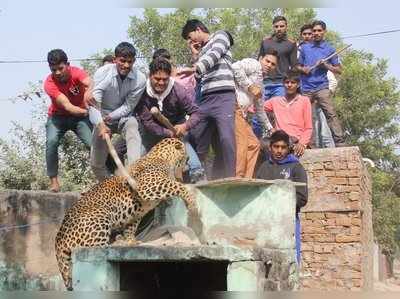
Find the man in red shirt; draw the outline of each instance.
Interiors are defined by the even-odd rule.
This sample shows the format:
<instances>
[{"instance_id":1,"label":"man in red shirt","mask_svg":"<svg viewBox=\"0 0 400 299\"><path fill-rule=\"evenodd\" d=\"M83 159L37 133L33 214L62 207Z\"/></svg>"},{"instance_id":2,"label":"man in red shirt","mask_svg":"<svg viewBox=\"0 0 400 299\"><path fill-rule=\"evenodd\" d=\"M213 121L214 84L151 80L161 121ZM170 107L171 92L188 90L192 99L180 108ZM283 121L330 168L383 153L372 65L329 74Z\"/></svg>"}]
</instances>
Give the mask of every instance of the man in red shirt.
<instances>
[{"instance_id":1,"label":"man in red shirt","mask_svg":"<svg viewBox=\"0 0 400 299\"><path fill-rule=\"evenodd\" d=\"M92 81L86 72L79 68L70 65L66 53L60 49L54 49L49 52L47 58L51 73L46 79L44 85L44 89L52 101L48 111L48 119L46 125L46 155L47 173L50 178L50 190L57 193L60 189L60 185L58 179L58 148L60 141L68 130L72 130L80 139L88 149L90 149L92 136L92 126L88 117L87 103L92 97L92 90L93 86Z\"/></svg>"},{"instance_id":2,"label":"man in red shirt","mask_svg":"<svg viewBox=\"0 0 400 299\"><path fill-rule=\"evenodd\" d=\"M309 98L300 94L298 91L300 86L300 76L296 73L291 71L284 77L283 81L285 89L285 96L281 96L273 97L264 103L264 108L266 112L273 112L275 119L275 129L285 131L290 137L291 142L293 146L293 150L296 156L302 156L311 139L312 133L312 115L311 104Z\"/></svg>"}]
</instances>

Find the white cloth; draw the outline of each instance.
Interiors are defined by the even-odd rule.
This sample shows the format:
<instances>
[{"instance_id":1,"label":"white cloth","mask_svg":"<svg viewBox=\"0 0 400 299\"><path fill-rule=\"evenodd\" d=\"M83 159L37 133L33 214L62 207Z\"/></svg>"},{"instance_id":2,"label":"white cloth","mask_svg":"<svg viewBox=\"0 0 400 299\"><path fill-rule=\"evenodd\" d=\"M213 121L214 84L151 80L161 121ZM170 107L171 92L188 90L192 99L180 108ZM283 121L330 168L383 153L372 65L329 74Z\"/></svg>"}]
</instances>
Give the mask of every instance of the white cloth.
<instances>
[{"instance_id":1,"label":"white cloth","mask_svg":"<svg viewBox=\"0 0 400 299\"><path fill-rule=\"evenodd\" d=\"M236 90L237 100L238 104L242 110L246 112L252 104L254 105L256 116L264 128L269 131L272 127L272 126L263 108L263 103L262 99L255 99L248 91L248 87L253 84L263 87L262 81L263 81L262 67L259 61L255 59L251 58L245 58L245 59L235 62L232 66L236 84Z\"/></svg>"},{"instance_id":2,"label":"white cloth","mask_svg":"<svg viewBox=\"0 0 400 299\"><path fill-rule=\"evenodd\" d=\"M338 83L336 78L334 74L330 71L327 72L328 84L329 84L328 87L332 94L336 92L335 91L337 87Z\"/></svg>"},{"instance_id":3,"label":"white cloth","mask_svg":"<svg viewBox=\"0 0 400 299\"><path fill-rule=\"evenodd\" d=\"M159 110L162 111L163 105L163 100L168 96L172 89L175 81L174 78L170 77L168 85L166 89L163 93L159 94L155 92L151 85L150 79L147 79L146 86L146 91L148 95L152 98L153 98L157 99L159 107Z\"/></svg>"}]
</instances>

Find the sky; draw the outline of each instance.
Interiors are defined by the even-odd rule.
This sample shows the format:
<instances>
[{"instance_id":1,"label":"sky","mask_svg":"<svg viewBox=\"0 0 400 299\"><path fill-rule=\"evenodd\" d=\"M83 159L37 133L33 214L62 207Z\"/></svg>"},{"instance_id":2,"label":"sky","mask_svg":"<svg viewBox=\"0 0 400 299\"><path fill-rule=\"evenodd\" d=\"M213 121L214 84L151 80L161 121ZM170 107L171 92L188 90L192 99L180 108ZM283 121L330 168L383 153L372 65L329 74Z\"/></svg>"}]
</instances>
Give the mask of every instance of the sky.
<instances>
[{"instance_id":1,"label":"sky","mask_svg":"<svg viewBox=\"0 0 400 299\"><path fill-rule=\"evenodd\" d=\"M61 48L65 50L70 58L85 58L105 48L114 48L116 44L127 39L127 31L130 21L129 16L140 16L143 9L123 6L112 1L102 0L72 0L60 2L49 0L26 1L22 0L0 0L0 61L17 60L45 60L48 50L55 48ZM400 9L400 1L392 1L380 0L380 9L372 5L367 5L365 1L340 1L330 8L317 8L318 18L326 21L328 28L337 31L343 36L354 35L396 29L400 29L400 19L397 14ZM9 131L12 127L11 121L16 121L27 127L31 124L31 112L35 103L31 101L14 103L8 100L28 89L29 83L45 79L49 72L48 65L44 63L4 64L0 63L0 105L0 138L9 139ZM396 77L400 80L400 44L396 41L400 39L400 32L389 34L369 37L349 39L345 41L353 44L353 48L366 50L378 57L388 59L389 65L389 74Z\"/></svg>"}]
</instances>

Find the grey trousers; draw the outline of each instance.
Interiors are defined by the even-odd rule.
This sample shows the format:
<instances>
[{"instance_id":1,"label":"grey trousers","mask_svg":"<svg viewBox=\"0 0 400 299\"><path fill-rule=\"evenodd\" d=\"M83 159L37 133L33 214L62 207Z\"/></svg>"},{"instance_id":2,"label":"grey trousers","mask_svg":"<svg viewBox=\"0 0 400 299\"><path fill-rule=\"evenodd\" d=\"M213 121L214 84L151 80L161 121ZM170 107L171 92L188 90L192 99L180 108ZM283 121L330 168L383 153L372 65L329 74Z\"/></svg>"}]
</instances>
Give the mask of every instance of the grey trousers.
<instances>
[{"instance_id":1,"label":"grey trousers","mask_svg":"<svg viewBox=\"0 0 400 299\"><path fill-rule=\"evenodd\" d=\"M335 144L340 143L344 143L344 135L342 127L340 122L337 116L332 100L330 92L328 88L320 90L313 92L304 92L304 96L305 95L309 97L313 106L313 124L315 124L317 120L316 109L315 111L315 106L317 103L322 110L327 120L329 127L331 130L332 134ZM315 138L315 127L313 133Z\"/></svg>"},{"instance_id":2,"label":"grey trousers","mask_svg":"<svg viewBox=\"0 0 400 299\"><path fill-rule=\"evenodd\" d=\"M138 127L138 123L135 117L129 117L127 121L119 128L116 126L111 126L112 133L119 133L126 142L127 146L127 154L128 164L130 165L141 157L142 142ZM103 181L105 179L110 176L110 174L106 167L106 162L108 154L108 150L106 142L102 138L98 136L98 130L99 129L95 128L92 139L91 156L90 164L93 172L99 182Z\"/></svg>"}]
</instances>

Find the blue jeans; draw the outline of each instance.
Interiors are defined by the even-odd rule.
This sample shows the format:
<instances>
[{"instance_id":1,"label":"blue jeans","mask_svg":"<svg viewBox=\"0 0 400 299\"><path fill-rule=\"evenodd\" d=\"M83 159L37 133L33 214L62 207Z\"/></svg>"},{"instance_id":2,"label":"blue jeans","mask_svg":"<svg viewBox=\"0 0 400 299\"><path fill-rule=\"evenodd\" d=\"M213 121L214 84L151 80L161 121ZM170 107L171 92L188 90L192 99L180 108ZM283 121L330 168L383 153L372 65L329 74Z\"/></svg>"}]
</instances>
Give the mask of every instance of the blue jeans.
<instances>
[{"instance_id":1,"label":"blue jeans","mask_svg":"<svg viewBox=\"0 0 400 299\"><path fill-rule=\"evenodd\" d=\"M88 118L89 117L61 116L57 116L55 115L48 118L46 125L46 155L47 175L50 177L56 177L58 174L58 166L59 162L58 149L61 140L67 131L72 130L84 144L89 151L91 145L92 135L92 126Z\"/></svg>"},{"instance_id":2,"label":"blue jeans","mask_svg":"<svg viewBox=\"0 0 400 299\"><path fill-rule=\"evenodd\" d=\"M327 120L324 113L322 109L317 105L315 113L316 113L316 120L314 125L315 129L315 143L316 147L321 148L331 148L335 147L335 145L330 128L327 122Z\"/></svg>"},{"instance_id":3,"label":"blue jeans","mask_svg":"<svg viewBox=\"0 0 400 299\"><path fill-rule=\"evenodd\" d=\"M298 265L300 264L301 258L301 226L300 219L298 213L296 213L295 222L295 234L296 260Z\"/></svg>"},{"instance_id":4,"label":"blue jeans","mask_svg":"<svg viewBox=\"0 0 400 299\"><path fill-rule=\"evenodd\" d=\"M273 97L278 96L284 96L286 91L285 90L283 83L266 83L268 84L264 84L264 90L263 97L264 101L266 101ZM260 138L261 138L262 134L262 127L255 115L252 119L252 124L253 130L256 136Z\"/></svg>"},{"instance_id":5,"label":"blue jeans","mask_svg":"<svg viewBox=\"0 0 400 299\"><path fill-rule=\"evenodd\" d=\"M188 140L188 136L186 136L183 140L188 158L188 162L187 163L189 170L189 174L190 176L198 172L204 172L204 170L196 152ZM144 131L142 135L142 140L143 144L146 149L146 151L148 151L156 144L164 138L162 137L161 137L153 135L146 131Z\"/></svg>"},{"instance_id":6,"label":"blue jeans","mask_svg":"<svg viewBox=\"0 0 400 299\"><path fill-rule=\"evenodd\" d=\"M264 84L264 92L263 96L264 100L267 100L273 97L278 96L284 96L286 92L283 83L266 83L268 84Z\"/></svg>"}]
</instances>

